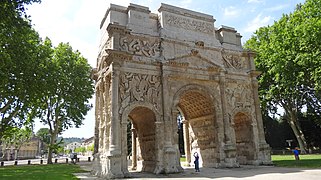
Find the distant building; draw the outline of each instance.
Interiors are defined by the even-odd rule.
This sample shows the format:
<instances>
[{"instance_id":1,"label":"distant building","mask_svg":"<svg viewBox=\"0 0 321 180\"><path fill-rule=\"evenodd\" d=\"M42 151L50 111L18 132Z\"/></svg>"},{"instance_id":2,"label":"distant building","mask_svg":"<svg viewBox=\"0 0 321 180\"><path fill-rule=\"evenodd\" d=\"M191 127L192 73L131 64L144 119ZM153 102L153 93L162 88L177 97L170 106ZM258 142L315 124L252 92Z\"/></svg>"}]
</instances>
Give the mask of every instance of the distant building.
<instances>
[{"instance_id":1,"label":"distant building","mask_svg":"<svg viewBox=\"0 0 321 180\"><path fill-rule=\"evenodd\" d=\"M63 148L66 150L71 150L73 153L75 149L82 146L82 144L78 142L73 142L68 144Z\"/></svg>"},{"instance_id":2,"label":"distant building","mask_svg":"<svg viewBox=\"0 0 321 180\"><path fill-rule=\"evenodd\" d=\"M34 136L27 142L22 145L18 153L18 157L25 159L28 158L35 158L35 157L40 155L41 153L41 147L43 143L42 142L39 138Z\"/></svg>"},{"instance_id":3,"label":"distant building","mask_svg":"<svg viewBox=\"0 0 321 180\"><path fill-rule=\"evenodd\" d=\"M17 149L13 146L6 147L4 150L2 146L1 148L3 151L3 160L14 160L15 158L18 159L31 159L37 157L35 156L40 156L41 152L41 148L42 142L39 138L34 136L28 141L22 144L20 148L18 149Z\"/></svg>"},{"instance_id":4,"label":"distant building","mask_svg":"<svg viewBox=\"0 0 321 180\"><path fill-rule=\"evenodd\" d=\"M94 137L95 136L91 137L82 141L82 147L85 147L86 149L86 153L83 155L90 156L94 153L93 152L90 147L93 146L94 142Z\"/></svg>"}]
</instances>

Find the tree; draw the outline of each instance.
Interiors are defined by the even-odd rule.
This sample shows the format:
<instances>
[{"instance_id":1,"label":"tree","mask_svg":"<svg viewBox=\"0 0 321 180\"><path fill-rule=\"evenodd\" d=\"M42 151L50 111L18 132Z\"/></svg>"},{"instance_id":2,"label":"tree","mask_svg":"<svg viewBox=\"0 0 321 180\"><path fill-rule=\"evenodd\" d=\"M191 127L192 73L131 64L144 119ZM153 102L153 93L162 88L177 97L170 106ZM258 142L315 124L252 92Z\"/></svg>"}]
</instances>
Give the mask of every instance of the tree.
<instances>
[{"instance_id":1,"label":"tree","mask_svg":"<svg viewBox=\"0 0 321 180\"><path fill-rule=\"evenodd\" d=\"M36 135L41 141L41 149L43 154L44 150L47 150L44 152L48 152L47 149L50 142L50 138L49 129L47 128L41 128L37 131Z\"/></svg>"},{"instance_id":2,"label":"tree","mask_svg":"<svg viewBox=\"0 0 321 180\"><path fill-rule=\"evenodd\" d=\"M36 135L40 140L46 144L49 144L50 142L50 138L49 129L47 128L41 128L37 131Z\"/></svg>"},{"instance_id":3,"label":"tree","mask_svg":"<svg viewBox=\"0 0 321 180\"><path fill-rule=\"evenodd\" d=\"M81 153L82 155L86 152L86 148L84 147L77 147L74 151L77 153Z\"/></svg>"},{"instance_id":4,"label":"tree","mask_svg":"<svg viewBox=\"0 0 321 180\"><path fill-rule=\"evenodd\" d=\"M31 129L27 127L23 128L17 128L11 129L14 131L12 136L3 136L2 139L3 145L2 143L3 149L5 149L10 148L10 147L14 149L14 159L16 160L20 149L22 145L26 142L30 140L33 134Z\"/></svg>"},{"instance_id":5,"label":"tree","mask_svg":"<svg viewBox=\"0 0 321 180\"><path fill-rule=\"evenodd\" d=\"M29 18L25 12L24 6L36 2L40 2L40 0L8 0L0 2L0 138L5 135L9 135L15 127L19 127L29 122L27 119L28 114L33 106L33 104L40 95L41 85L43 78L42 67L46 52L43 48L41 40L37 32L31 27Z\"/></svg>"},{"instance_id":6,"label":"tree","mask_svg":"<svg viewBox=\"0 0 321 180\"><path fill-rule=\"evenodd\" d=\"M257 52L255 62L258 70L262 71L262 75L258 78L260 86L259 93L261 100L261 108L266 108L272 113L276 114L278 107L283 108L285 112L283 118L287 120L296 137L299 144L300 148L304 154L307 149L307 143L299 121L298 116L304 109L309 108L309 112L320 117L321 113L321 62L320 50L321 44L321 1L307 0L303 5L299 4L294 12L283 16L280 20L276 22L271 26L263 27L256 31L254 36L245 43L245 48L253 50Z\"/></svg>"},{"instance_id":7,"label":"tree","mask_svg":"<svg viewBox=\"0 0 321 180\"><path fill-rule=\"evenodd\" d=\"M93 82L90 77L91 72L91 68L86 59L82 57L78 51L73 51L71 46L69 44L61 43L56 47L52 47L50 40L46 38L45 45L52 49L52 52L50 56L50 61L45 68L47 72L45 81L43 85L45 89L43 96L38 100L38 109L34 109L33 113L40 119L43 124L48 125L49 129L50 139L48 155L48 164L52 163L52 153L57 144L57 138L64 130L73 126L78 127L81 125L85 115L90 110L91 106L88 102L89 98L91 98L94 89Z\"/></svg>"}]
</instances>

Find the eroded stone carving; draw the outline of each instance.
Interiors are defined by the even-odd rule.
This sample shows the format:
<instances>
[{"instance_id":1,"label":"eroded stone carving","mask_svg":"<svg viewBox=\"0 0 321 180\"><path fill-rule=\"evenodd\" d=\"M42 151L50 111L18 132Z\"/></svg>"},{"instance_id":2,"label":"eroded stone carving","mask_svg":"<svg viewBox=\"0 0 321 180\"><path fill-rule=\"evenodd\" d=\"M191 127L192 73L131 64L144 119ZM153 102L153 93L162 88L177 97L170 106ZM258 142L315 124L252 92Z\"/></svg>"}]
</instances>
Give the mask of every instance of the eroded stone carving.
<instances>
[{"instance_id":1,"label":"eroded stone carving","mask_svg":"<svg viewBox=\"0 0 321 180\"><path fill-rule=\"evenodd\" d=\"M227 102L229 107L232 107L232 109L237 108L251 108L251 99L252 101L251 92L251 86L248 84L237 84L237 86L235 87L227 87L225 91L227 96Z\"/></svg>"},{"instance_id":2,"label":"eroded stone carving","mask_svg":"<svg viewBox=\"0 0 321 180\"><path fill-rule=\"evenodd\" d=\"M225 52L222 52L222 57L224 61L224 66L229 68L238 69L242 69L246 68L246 64L242 58L238 55L237 54L233 54Z\"/></svg>"},{"instance_id":3,"label":"eroded stone carving","mask_svg":"<svg viewBox=\"0 0 321 180\"><path fill-rule=\"evenodd\" d=\"M213 33L213 28L211 23L201 22L202 21L193 20L186 18L181 17L168 14L166 14L165 17L167 24L180 28L186 29L189 30L201 32L209 34L209 33Z\"/></svg>"},{"instance_id":4,"label":"eroded stone carving","mask_svg":"<svg viewBox=\"0 0 321 180\"><path fill-rule=\"evenodd\" d=\"M158 101L160 97L160 77L155 75L138 74L138 73L127 72L120 75L120 86L119 90L121 103L121 108L123 108L127 106L132 102L137 101L146 101L151 103L154 105L155 109L159 110L159 106L158 108L159 103Z\"/></svg>"},{"instance_id":5,"label":"eroded stone carving","mask_svg":"<svg viewBox=\"0 0 321 180\"><path fill-rule=\"evenodd\" d=\"M148 57L159 57L160 47L159 41L157 41L151 42L147 40L143 40L136 38L130 38L126 36L120 38L120 49L123 51L129 52L129 53L137 55L142 55Z\"/></svg>"}]
</instances>

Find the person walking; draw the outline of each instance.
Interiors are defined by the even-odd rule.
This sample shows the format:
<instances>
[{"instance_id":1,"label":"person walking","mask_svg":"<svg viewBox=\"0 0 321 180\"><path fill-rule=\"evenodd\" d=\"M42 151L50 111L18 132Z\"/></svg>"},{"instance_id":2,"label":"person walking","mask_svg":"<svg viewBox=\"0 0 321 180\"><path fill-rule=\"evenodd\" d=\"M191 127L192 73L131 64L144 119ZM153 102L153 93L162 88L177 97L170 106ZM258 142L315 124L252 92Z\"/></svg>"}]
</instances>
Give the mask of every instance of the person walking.
<instances>
[{"instance_id":1,"label":"person walking","mask_svg":"<svg viewBox=\"0 0 321 180\"><path fill-rule=\"evenodd\" d=\"M298 147L296 147L293 151L295 158L295 160L300 160L299 155L300 153Z\"/></svg>"},{"instance_id":2,"label":"person walking","mask_svg":"<svg viewBox=\"0 0 321 180\"><path fill-rule=\"evenodd\" d=\"M195 168L195 172L200 172L199 165L199 156L197 152L195 152L193 156L194 156L195 160L194 161Z\"/></svg>"}]
</instances>

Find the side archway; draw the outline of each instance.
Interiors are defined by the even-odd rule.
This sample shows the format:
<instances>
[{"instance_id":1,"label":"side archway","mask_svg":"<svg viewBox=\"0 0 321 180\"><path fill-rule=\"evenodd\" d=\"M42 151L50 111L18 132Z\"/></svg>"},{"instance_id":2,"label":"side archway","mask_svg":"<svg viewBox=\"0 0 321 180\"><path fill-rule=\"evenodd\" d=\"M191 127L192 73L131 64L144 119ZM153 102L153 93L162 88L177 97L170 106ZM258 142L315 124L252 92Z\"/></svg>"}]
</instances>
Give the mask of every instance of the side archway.
<instances>
[{"instance_id":1,"label":"side archway","mask_svg":"<svg viewBox=\"0 0 321 180\"><path fill-rule=\"evenodd\" d=\"M251 119L248 114L243 112L239 112L235 114L233 119L233 123L235 134L236 149L237 161L241 164L252 164L255 154L254 136L252 124Z\"/></svg>"},{"instance_id":2,"label":"side archway","mask_svg":"<svg viewBox=\"0 0 321 180\"><path fill-rule=\"evenodd\" d=\"M134 103L123 110L122 123L127 129L128 121L132 122L132 131L134 132L132 138L137 142L137 146L132 148L137 148L136 152L138 153L134 156L138 159L132 159L132 161L139 161L139 165L138 170L146 172L154 172L157 165L158 158L157 154L158 149L156 145L158 141L156 123L158 119L157 113L155 113L155 110L152 105L144 103ZM123 147L126 148L127 146L127 137L125 143L123 137ZM123 132L128 132L124 130ZM125 133L123 133L125 138Z\"/></svg>"}]
</instances>

